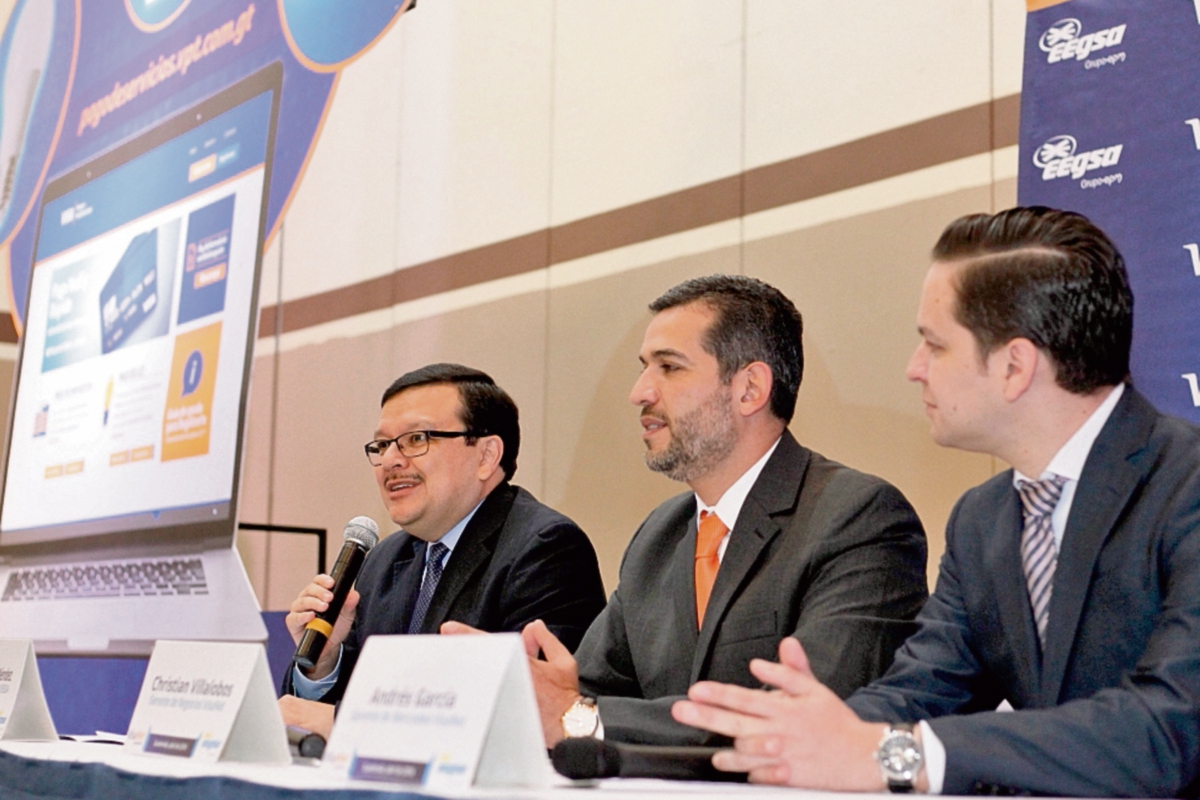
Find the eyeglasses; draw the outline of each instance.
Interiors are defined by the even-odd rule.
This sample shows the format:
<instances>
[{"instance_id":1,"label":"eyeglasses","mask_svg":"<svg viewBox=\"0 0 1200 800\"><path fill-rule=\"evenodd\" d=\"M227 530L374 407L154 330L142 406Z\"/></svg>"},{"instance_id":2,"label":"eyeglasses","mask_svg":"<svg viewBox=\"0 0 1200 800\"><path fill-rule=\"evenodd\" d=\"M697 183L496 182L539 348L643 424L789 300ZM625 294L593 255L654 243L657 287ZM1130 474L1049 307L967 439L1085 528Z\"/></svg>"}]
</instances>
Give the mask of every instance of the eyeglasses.
<instances>
[{"instance_id":1,"label":"eyeglasses","mask_svg":"<svg viewBox=\"0 0 1200 800\"><path fill-rule=\"evenodd\" d=\"M411 431L391 439L380 439L367 443L364 448L368 459L373 466L382 466L383 456L394 443L404 458L414 458L428 453L432 439L475 438L488 435L477 431L463 431L453 432L429 430Z\"/></svg>"}]
</instances>

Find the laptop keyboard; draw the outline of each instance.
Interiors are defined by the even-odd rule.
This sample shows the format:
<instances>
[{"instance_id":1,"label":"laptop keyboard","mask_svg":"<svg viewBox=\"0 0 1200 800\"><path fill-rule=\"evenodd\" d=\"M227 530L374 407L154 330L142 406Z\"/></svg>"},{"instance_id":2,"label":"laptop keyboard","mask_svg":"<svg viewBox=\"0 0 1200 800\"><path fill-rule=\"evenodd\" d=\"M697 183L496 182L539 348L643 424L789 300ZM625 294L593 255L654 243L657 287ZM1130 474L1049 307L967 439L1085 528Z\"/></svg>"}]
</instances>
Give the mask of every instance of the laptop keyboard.
<instances>
[{"instance_id":1,"label":"laptop keyboard","mask_svg":"<svg viewBox=\"0 0 1200 800\"><path fill-rule=\"evenodd\" d=\"M11 572L0 602L77 598L148 596L207 595L208 591L201 558L160 560L143 560L124 563L110 563L30 568Z\"/></svg>"}]
</instances>

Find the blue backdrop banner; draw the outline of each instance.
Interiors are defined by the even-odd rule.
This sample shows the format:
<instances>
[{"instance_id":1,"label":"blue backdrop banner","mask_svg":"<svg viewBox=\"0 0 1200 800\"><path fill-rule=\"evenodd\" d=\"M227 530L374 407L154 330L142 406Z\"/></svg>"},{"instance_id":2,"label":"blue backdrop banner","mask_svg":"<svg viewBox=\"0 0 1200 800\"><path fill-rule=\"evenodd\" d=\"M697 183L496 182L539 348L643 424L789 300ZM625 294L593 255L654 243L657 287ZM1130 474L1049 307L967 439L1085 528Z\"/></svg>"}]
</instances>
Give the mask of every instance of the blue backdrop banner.
<instances>
[{"instance_id":1,"label":"blue backdrop banner","mask_svg":"<svg viewBox=\"0 0 1200 800\"><path fill-rule=\"evenodd\" d=\"M1073 0L1030 13L1027 20L1020 136L1019 198L1022 205L1041 204L1085 213L1112 237L1126 259L1135 297L1135 319L1132 364L1133 383L1162 410L1200 423L1200 325L1195 324L1200 301L1200 81L1193 76L1200 61L1200 3L1192 0Z\"/></svg>"}]
</instances>

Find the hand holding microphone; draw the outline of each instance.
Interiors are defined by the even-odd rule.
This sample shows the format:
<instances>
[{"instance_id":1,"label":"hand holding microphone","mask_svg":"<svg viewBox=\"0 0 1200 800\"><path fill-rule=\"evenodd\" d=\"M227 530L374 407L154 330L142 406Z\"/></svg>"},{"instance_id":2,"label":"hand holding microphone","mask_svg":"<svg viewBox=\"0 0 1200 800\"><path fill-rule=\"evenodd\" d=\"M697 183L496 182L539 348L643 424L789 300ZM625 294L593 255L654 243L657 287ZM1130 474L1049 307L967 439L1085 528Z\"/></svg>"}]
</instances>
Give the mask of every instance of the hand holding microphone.
<instances>
[{"instance_id":1,"label":"hand holding microphone","mask_svg":"<svg viewBox=\"0 0 1200 800\"><path fill-rule=\"evenodd\" d=\"M293 661L307 672L323 662L311 677L320 678L331 671L338 647L348 634L358 597L352 588L367 553L378 540L378 527L370 517L360 516L351 520L345 528L343 546L329 576L318 576L306 587L292 604L287 620L288 627L298 645Z\"/></svg>"}]
</instances>

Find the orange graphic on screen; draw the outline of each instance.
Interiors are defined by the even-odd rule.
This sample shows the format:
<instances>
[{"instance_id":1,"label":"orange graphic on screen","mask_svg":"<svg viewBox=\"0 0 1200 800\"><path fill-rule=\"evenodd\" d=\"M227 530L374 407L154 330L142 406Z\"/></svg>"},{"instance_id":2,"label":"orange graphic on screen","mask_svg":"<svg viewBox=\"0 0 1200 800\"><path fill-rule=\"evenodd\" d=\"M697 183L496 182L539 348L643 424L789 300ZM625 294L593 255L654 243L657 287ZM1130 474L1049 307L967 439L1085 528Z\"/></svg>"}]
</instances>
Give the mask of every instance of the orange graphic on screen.
<instances>
[{"instance_id":1,"label":"orange graphic on screen","mask_svg":"<svg viewBox=\"0 0 1200 800\"><path fill-rule=\"evenodd\" d=\"M209 449L212 404L220 340L221 326L219 322L212 325L182 334L176 338L167 398L163 421L163 434L161 460L165 461L207 454Z\"/></svg>"}]
</instances>

